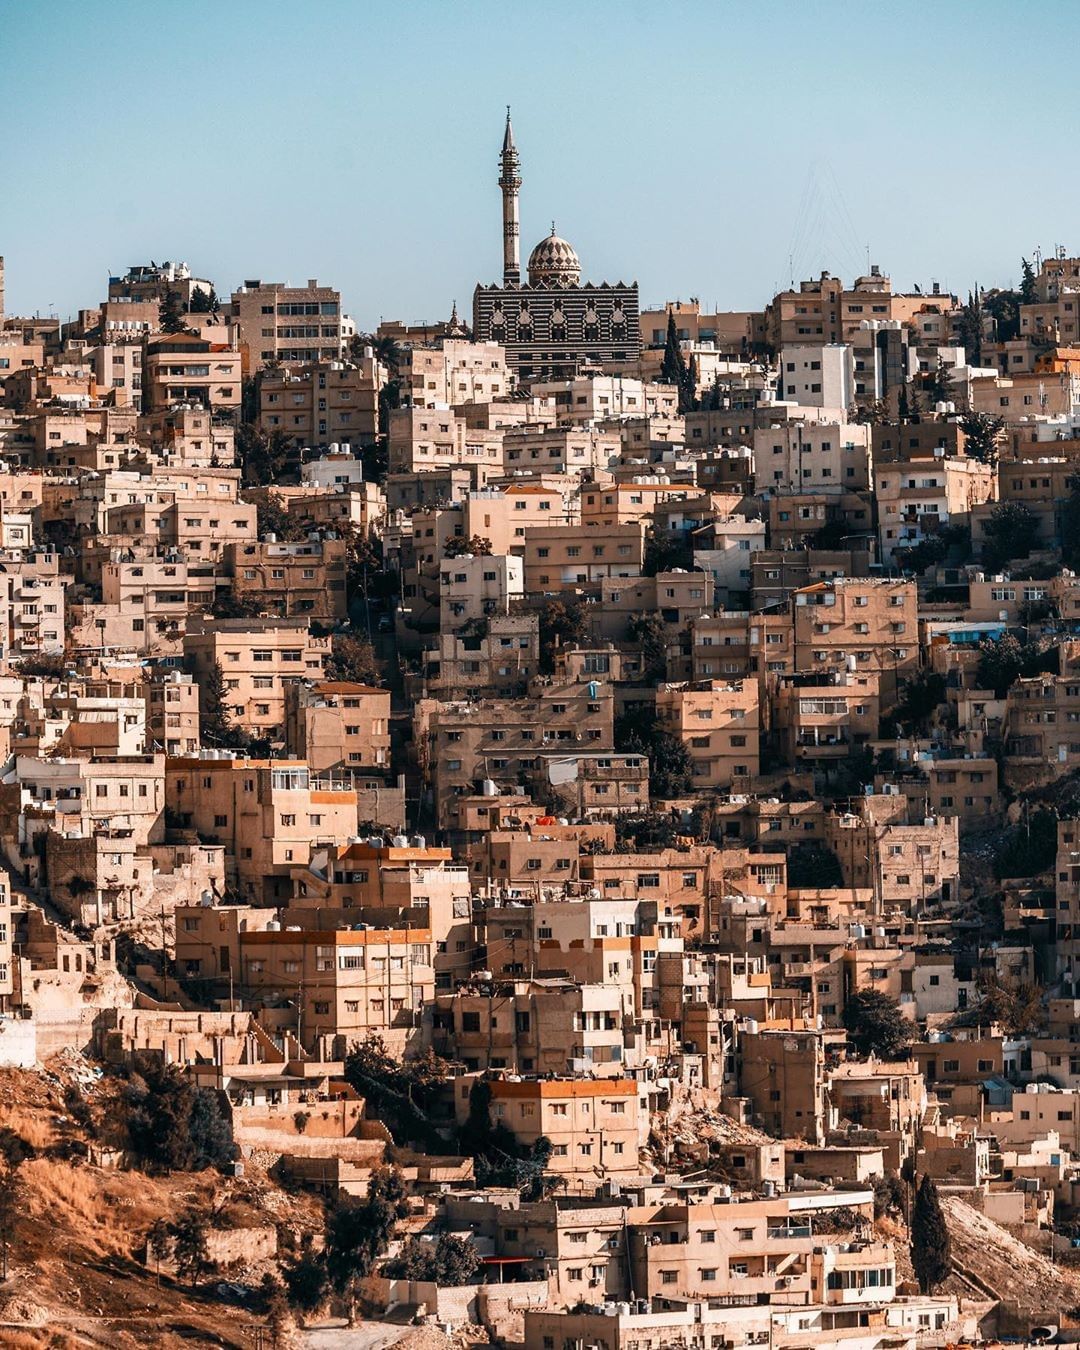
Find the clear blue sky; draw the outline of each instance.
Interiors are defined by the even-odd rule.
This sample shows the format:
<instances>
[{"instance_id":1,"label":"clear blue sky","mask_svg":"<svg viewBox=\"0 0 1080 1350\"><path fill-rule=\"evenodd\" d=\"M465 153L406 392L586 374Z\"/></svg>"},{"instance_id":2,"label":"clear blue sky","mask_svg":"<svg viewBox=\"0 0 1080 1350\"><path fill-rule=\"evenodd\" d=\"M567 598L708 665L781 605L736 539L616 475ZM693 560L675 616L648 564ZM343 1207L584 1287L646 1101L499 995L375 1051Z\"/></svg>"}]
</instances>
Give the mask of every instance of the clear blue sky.
<instances>
[{"instance_id":1,"label":"clear blue sky","mask_svg":"<svg viewBox=\"0 0 1080 1350\"><path fill-rule=\"evenodd\" d=\"M152 259L183 259L226 294L246 277L302 282L312 276L338 287L359 325L445 316L454 298L467 315L475 282L497 280L502 267L497 165L505 103L511 103L523 167L522 252L556 225L577 249L589 280L639 280L644 304L693 294L722 308L761 307L777 285L827 268L848 278L871 256L903 288L937 279L956 290L1016 280L1020 254L1062 243L1079 252L1080 191L1067 56L1080 39L1080 4L950 0L906 5L806 0L781 3L429 0L392 4L379 0L55 0L0 0L0 81L6 117L0 144L0 252L7 257L7 312L70 312L103 299L108 274Z\"/></svg>"}]
</instances>

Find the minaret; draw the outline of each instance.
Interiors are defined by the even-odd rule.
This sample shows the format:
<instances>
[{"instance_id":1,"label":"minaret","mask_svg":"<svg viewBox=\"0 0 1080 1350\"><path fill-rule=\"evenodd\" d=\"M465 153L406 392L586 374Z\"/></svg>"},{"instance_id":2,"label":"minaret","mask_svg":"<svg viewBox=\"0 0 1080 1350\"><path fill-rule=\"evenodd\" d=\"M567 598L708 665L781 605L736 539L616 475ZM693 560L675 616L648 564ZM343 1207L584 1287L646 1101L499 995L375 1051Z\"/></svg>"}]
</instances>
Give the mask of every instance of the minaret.
<instances>
[{"instance_id":1,"label":"minaret","mask_svg":"<svg viewBox=\"0 0 1080 1350\"><path fill-rule=\"evenodd\" d=\"M500 170L499 185L502 190L503 210L504 285L517 285L520 281L520 230L518 193L521 186L520 162L515 146L508 104L503 144L500 159Z\"/></svg>"}]
</instances>

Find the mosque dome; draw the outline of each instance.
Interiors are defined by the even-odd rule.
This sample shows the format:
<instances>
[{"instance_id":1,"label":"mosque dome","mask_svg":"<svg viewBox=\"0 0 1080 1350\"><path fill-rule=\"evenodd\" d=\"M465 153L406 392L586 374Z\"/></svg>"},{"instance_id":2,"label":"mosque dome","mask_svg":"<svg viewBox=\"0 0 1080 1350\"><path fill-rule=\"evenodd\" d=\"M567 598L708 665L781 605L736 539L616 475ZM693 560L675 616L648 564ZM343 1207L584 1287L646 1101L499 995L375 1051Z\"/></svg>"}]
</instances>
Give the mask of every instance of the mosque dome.
<instances>
[{"instance_id":1,"label":"mosque dome","mask_svg":"<svg viewBox=\"0 0 1080 1350\"><path fill-rule=\"evenodd\" d=\"M578 256L570 243L556 234L553 224L551 234L540 242L531 252L528 264L529 284L569 287L579 285L581 269Z\"/></svg>"}]
</instances>

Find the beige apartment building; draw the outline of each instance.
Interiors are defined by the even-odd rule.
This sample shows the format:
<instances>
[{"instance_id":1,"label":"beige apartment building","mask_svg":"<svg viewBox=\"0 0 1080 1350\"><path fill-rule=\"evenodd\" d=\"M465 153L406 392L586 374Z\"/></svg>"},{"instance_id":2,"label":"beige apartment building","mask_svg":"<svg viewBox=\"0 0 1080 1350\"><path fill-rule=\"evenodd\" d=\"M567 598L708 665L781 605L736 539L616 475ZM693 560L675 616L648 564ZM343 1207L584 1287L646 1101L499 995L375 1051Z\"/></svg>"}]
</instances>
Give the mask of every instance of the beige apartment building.
<instances>
[{"instance_id":1,"label":"beige apartment building","mask_svg":"<svg viewBox=\"0 0 1080 1350\"><path fill-rule=\"evenodd\" d=\"M649 1113L639 1098L639 1085L630 1079L553 1079L514 1081L498 1079L487 1082L490 1089L489 1113L492 1125L501 1124L512 1132L520 1146L531 1147L541 1138L548 1138L552 1147L548 1170L565 1178L569 1193L592 1193L600 1180L628 1180L640 1173L639 1150L644 1145ZM467 1120L474 1079L466 1075L455 1082L455 1106L459 1124Z\"/></svg>"},{"instance_id":2,"label":"beige apartment building","mask_svg":"<svg viewBox=\"0 0 1080 1350\"><path fill-rule=\"evenodd\" d=\"M639 315L643 346L656 348L665 346L669 316L674 317L679 341L695 343L714 343L720 350L741 352L765 342L765 315L762 311L702 312L699 300L671 302L662 309L644 311Z\"/></svg>"},{"instance_id":3,"label":"beige apartment building","mask_svg":"<svg viewBox=\"0 0 1080 1350\"><path fill-rule=\"evenodd\" d=\"M351 1045L377 1033L391 1052L399 1055L418 1038L422 1009L435 997L430 930L330 927L317 915L301 910L285 911L286 925L276 919L274 909L178 905L176 912L176 957L178 967L187 977L212 980L231 987L235 995L256 1005L258 1018L267 1030L292 1033L307 1050L326 1060L341 1060Z\"/></svg>"},{"instance_id":4,"label":"beige apartment building","mask_svg":"<svg viewBox=\"0 0 1080 1350\"><path fill-rule=\"evenodd\" d=\"M291 870L309 862L313 850L353 836L357 829L357 791L337 780L314 778L307 764L297 760L254 760L234 758L229 752L203 751L194 756L181 756L168 759L165 787L168 808L184 829L195 829L203 841L223 846L241 893L253 903L280 903L292 896Z\"/></svg>"},{"instance_id":5,"label":"beige apartment building","mask_svg":"<svg viewBox=\"0 0 1080 1350\"><path fill-rule=\"evenodd\" d=\"M931 458L924 460L910 460L874 469L882 558L891 561L898 549L914 546L929 535L950 524L964 524L979 506L994 499L997 488L997 475L993 467L971 458Z\"/></svg>"},{"instance_id":6,"label":"beige apartment building","mask_svg":"<svg viewBox=\"0 0 1080 1350\"><path fill-rule=\"evenodd\" d=\"M105 510L101 531L110 536L115 547L139 547L151 542L158 548L175 550L190 561L213 561L219 559L228 544L256 539L257 511L255 504L232 500L224 493L217 500L189 496L185 493L156 489L150 494L152 499L117 506Z\"/></svg>"},{"instance_id":7,"label":"beige apartment building","mask_svg":"<svg viewBox=\"0 0 1080 1350\"><path fill-rule=\"evenodd\" d=\"M624 1047L634 1036L632 1004L625 1004L621 990L601 984L584 985L571 978L546 981L522 979L500 985L494 997L466 989L439 998L433 1016L433 1047L438 1054L464 1064L468 1072L500 1070L510 1073L589 1073L598 1077L621 1077L624 1071Z\"/></svg>"},{"instance_id":8,"label":"beige apartment building","mask_svg":"<svg viewBox=\"0 0 1080 1350\"><path fill-rule=\"evenodd\" d=\"M581 519L583 524L593 526L619 525L638 520L651 522L656 506L669 502L683 501L701 495L702 489L692 484L652 481L645 474L639 481L613 482L606 484L590 483L582 488L580 496Z\"/></svg>"},{"instance_id":9,"label":"beige apartment building","mask_svg":"<svg viewBox=\"0 0 1080 1350\"><path fill-rule=\"evenodd\" d=\"M161 668L147 670L144 674L144 687L146 735L148 748L172 756L197 754L200 744L199 688L192 676L178 670Z\"/></svg>"},{"instance_id":10,"label":"beige apartment building","mask_svg":"<svg viewBox=\"0 0 1080 1350\"><path fill-rule=\"evenodd\" d=\"M86 758L16 756L13 785L15 798L21 793L29 794L21 801L4 802L4 837L12 841L20 838L19 815L21 810L26 821L23 837L52 828L90 833L97 829L115 829L130 834L137 846L163 842L165 798L164 755L144 755ZM18 865L29 868L32 881L35 864L28 858ZM26 808L32 807L32 824ZM14 813L9 819L9 807Z\"/></svg>"},{"instance_id":11,"label":"beige apartment building","mask_svg":"<svg viewBox=\"0 0 1080 1350\"><path fill-rule=\"evenodd\" d=\"M315 774L333 770L356 771L370 769L386 772L389 768L390 750L389 720L390 716L390 691L355 683L295 681L288 684L285 690L286 721L285 742L287 751L305 761Z\"/></svg>"},{"instance_id":12,"label":"beige apartment building","mask_svg":"<svg viewBox=\"0 0 1080 1350\"><path fill-rule=\"evenodd\" d=\"M330 648L330 638L312 636L305 619L251 619L229 620L192 619L183 640L183 653L197 679L205 679L215 665L220 666L225 683L229 709L235 723L255 734L283 742L285 729L285 686L292 681L320 679Z\"/></svg>"},{"instance_id":13,"label":"beige apartment building","mask_svg":"<svg viewBox=\"0 0 1080 1350\"><path fill-rule=\"evenodd\" d=\"M864 1207L871 1188L865 1189L820 1194L820 1210L804 1209L797 1194L767 1199L743 1199L729 1203L672 1204L630 1210L629 1256L636 1289L651 1297L728 1299L777 1305L883 1301L894 1298L897 1280L892 1245L881 1241L850 1242L854 1231L835 1233L829 1211Z\"/></svg>"},{"instance_id":14,"label":"beige apartment building","mask_svg":"<svg viewBox=\"0 0 1080 1350\"><path fill-rule=\"evenodd\" d=\"M1080 399L1080 373L1062 373L1051 375L1041 372L1027 374L1015 373L1010 376L975 380L971 389L971 405L974 412L1000 418L1013 425L1038 417L1067 417Z\"/></svg>"},{"instance_id":15,"label":"beige apartment building","mask_svg":"<svg viewBox=\"0 0 1080 1350\"><path fill-rule=\"evenodd\" d=\"M715 591L713 576L707 572L678 570L657 573L655 577L609 578L600 582L600 604L589 617L594 638L611 641L623 641L627 635L627 625L635 616L656 613L670 629L673 638L693 620L712 613Z\"/></svg>"},{"instance_id":16,"label":"beige apartment building","mask_svg":"<svg viewBox=\"0 0 1080 1350\"><path fill-rule=\"evenodd\" d=\"M472 622L499 616L507 616L513 603L523 597L524 566L521 557L514 555L481 555L465 554L442 560L440 567L440 631L445 633Z\"/></svg>"},{"instance_id":17,"label":"beige apartment building","mask_svg":"<svg viewBox=\"0 0 1080 1350\"><path fill-rule=\"evenodd\" d=\"M808 423L792 422L754 431L753 446L755 485L759 491L777 484L798 484L803 490L841 486L846 490L865 491L870 485L870 426L866 424L818 422Z\"/></svg>"},{"instance_id":18,"label":"beige apartment building","mask_svg":"<svg viewBox=\"0 0 1080 1350\"><path fill-rule=\"evenodd\" d=\"M815 1145L824 1144L827 1124L825 1097L825 1034L819 1031L762 1030L740 1035L741 1073L741 1090L752 1102L755 1123L776 1137L801 1139Z\"/></svg>"},{"instance_id":19,"label":"beige apartment building","mask_svg":"<svg viewBox=\"0 0 1080 1350\"><path fill-rule=\"evenodd\" d=\"M140 421L140 435L145 436L158 458L170 468L207 468L219 466L229 467L235 463L235 428L231 416L214 414L206 408L181 405L145 415Z\"/></svg>"},{"instance_id":20,"label":"beige apartment building","mask_svg":"<svg viewBox=\"0 0 1080 1350\"><path fill-rule=\"evenodd\" d=\"M606 431L587 426L558 426L554 427L523 427L507 430L503 433L504 465L506 474L534 477L545 474L572 475L579 479L587 479L606 472L618 462L621 449L621 439L618 431Z\"/></svg>"},{"instance_id":21,"label":"beige apartment building","mask_svg":"<svg viewBox=\"0 0 1080 1350\"><path fill-rule=\"evenodd\" d=\"M844 544L850 538L852 546L874 534L873 499L869 493L848 492L842 488L803 490L796 488L778 488L770 493L767 505L768 536L772 549L815 548L817 533L826 526L843 526L845 530Z\"/></svg>"},{"instance_id":22,"label":"beige apartment building","mask_svg":"<svg viewBox=\"0 0 1080 1350\"><path fill-rule=\"evenodd\" d=\"M287 618L300 617L329 624L343 620L347 614L346 574L347 564L347 545L344 539L311 539L300 542L283 542L268 540L226 544L222 551L223 570L228 577L233 597L241 604L257 605L264 612Z\"/></svg>"},{"instance_id":23,"label":"beige apartment building","mask_svg":"<svg viewBox=\"0 0 1080 1350\"><path fill-rule=\"evenodd\" d=\"M91 357L96 382L99 390L112 390L112 396L116 402L126 404L138 410L142 408L142 390L144 345L138 338L126 341L106 342L95 348Z\"/></svg>"},{"instance_id":24,"label":"beige apartment building","mask_svg":"<svg viewBox=\"0 0 1080 1350\"><path fill-rule=\"evenodd\" d=\"M403 376L412 405L419 408L454 407L469 404L486 405L506 398L511 390L512 378L506 364L505 348L494 342L476 342L446 337L436 347L412 346L405 352Z\"/></svg>"},{"instance_id":25,"label":"beige apartment building","mask_svg":"<svg viewBox=\"0 0 1080 1350\"><path fill-rule=\"evenodd\" d=\"M485 634L440 633L435 644L425 651L423 675L425 692L434 697L460 699L471 692L478 696L509 698L526 692L529 681L538 674L539 660L538 620L536 615L494 615L488 620Z\"/></svg>"},{"instance_id":26,"label":"beige apartment building","mask_svg":"<svg viewBox=\"0 0 1080 1350\"><path fill-rule=\"evenodd\" d=\"M819 550L813 548L801 550L761 549L752 553L749 563L751 575L750 594L752 608L757 611L779 605L787 601L793 592L816 582L828 581L838 577L864 577L870 575L869 568L874 555L865 549Z\"/></svg>"},{"instance_id":27,"label":"beige apartment building","mask_svg":"<svg viewBox=\"0 0 1080 1350\"><path fill-rule=\"evenodd\" d=\"M0 643L8 657L28 656L37 653L56 653L63 650L65 641L65 596L71 577L60 569L61 561L59 553L0 553L3 575L0 579Z\"/></svg>"},{"instance_id":28,"label":"beige apartment building","mask_svg":"<svg viewBox=\"0 0 1080 1350\"><path fill-rule=\"evenodd\" d=\"M446 407L432 408L398 408L391 413L389 423L389 469L391 473L409 473L466 466L471 472L473 486L482 488L490 478L503 473L503 431L469 427L463 416Z\"/></svg>"},{"instance_id":29,"label":"beige apartment building","mask_svg":"<svg viewBox=\"0 0 1080 1350\"><path fill-rule=\"evenodd\" d=\"M640 576L644 557L645 526L643 522L631 522L626 524L604 528L581 526L549 526L526 530L524 560L524 587L527 594L549 594L597 585L607 578Z\"/></svg>"},{"instance_id":30,"label":"beige apartment building","mask_svg":"<svg viewBox=\"0 0 1080 1350\"><path fill-rule=\"evenodd\" d=\"M264 370L258 386L260 428L271 434L280 433L290 445L306 447L336 444L361 445L373 443L379 432L379 395L385 381L385 371L374 356L365 356L347 361L331 359Z\"/></svg>"},{"instance_id":31,"label":"beige apartment building","mask_svg":"<svg viewBox=\"0 0 1080 1350\"><path fill-rule=\"evenodd\" d=\"M884 579L838 578L799 590L793 597L795 664L798 672L852 671L856 673L878 673L882 701L891 704L901 679L919 666L918 609L915 582Z\"/></svg>"},{"instance_id":32,"label":"beige apartment building","mask_svg":"<svg viewBox=\"0 0 1080 1350\"><path fill-rule=\"evenodd\" d=\"M850 673L845 671L820 680L816 677L781 676L775 695L773 722L776 739L786 763L795 766L802 764L826 770L832 764L843 760L878 735L880 704L878 692L879 676L876 672Z\"/></svg>"},{"instance_id":33,"label":"beige apartment building","mask_svg":"<svg viewBox=\"0 0 1080 1350\"><path fill-rule=\"evenodd\" d=\"M798 288L778 293L766 308L765 319L770 341L774 347L781 348L793 343L818 344L849 342L860 335L864 323L909 322L925 309L956 308L955 297L941 294L936 288L931 295L893 293L890 277L881 275L877 267L872 267L869 275L858 277L849 289L841 281L824 271L818 279L801 281Z\"/></svg>"},{"instance_id":34,"label":"beige apartment building","mask_svg":"<svg viewBox=\"0 0 1080 1350\"><path fill-rule=\"evenodd\" d=\"M316 279L309 280L306 286L297 287L257 280L247 280L232 296L230 308L237 327L244 375L254 374L275 361L288 366L340 360L345 336L339 293L331 287L319 285Z\"/></svg>"},{"instance_id":35,"label":"beige apartment building","mask_svg":"<svg viewBox=\"0 0 1080 1350\"><path fill-rule=\"evenodd\" d=\"M715 680L693 684L660 684L656 691L656 712L662 727L682 742L690 755L695 789L730 788L735 781L758 776L760 760L760 723L757 682L749 678L730 682Z\"/></svg>"},{"instance_id":36,"label":"beige apartment building","mask_svg":"<svg viewBox=\"0 0 1080 1350\"><path fill-rule=\"evenodd\" d=\"M463 538L479 537L489 540L494 554L523 553L526 530L553 524L575 524L579 514L569 481L559 487L557 477L536 482L514 481L467 492L461 503Z\"/></svg>"},{"instance_id":37,"label":"beige apartment building","mask_svg":"<svg viewBox=\"0 0 1080 1350\"><path fill-rule=\"evenodd\" d=\"M827 813L824 821L825 841L840 861L844 885L870 894L873 913L878 916L892 911L917 912L926 905L948 904L959 896L959 822L956 815L927 815L921 804L916 810L901 793L893 792L858 798L858 812Z\"/></svg>"},{"instance_id":38,"label":"beige apartment building","mask_svg":"<svg viewBox=\"0 0 1080 1350\"><path fill-rule=\"evenodd\" d=\"M612 750L614 704L612 685L600 682L559 685L541 678L534 682L527 698L512 700L485 700L474 703L436 703L424 700L416 705L414 717L416 739L425 743L425 770L435 792L437 819L441 829L457 826L457 798L470 795L483 782L515 786L529 780L544 752L571 752L577 748L598 752Z\"/></svg>"},{"instance_id":39,"label":"beige apartment building","mask_svg":"<svg viewBox=\"0 0 1080 1350\"><path fill-rule=\"evenodd\" d=\"M673 385L644 382L638 379L615 375L583 374L572 379L533 383L529 389L535 398L553 401L559 421L582 425L606 419L648 416L675 417L678 413L678 394Z\"/></svg>"},{"instance_id":40,"label":"beige apartment building","mask_svg":"<svg viewBox=\"0 0 1080 1350\"><path fill-rule=\"evenodd\" d=\"M912 460L921 461L937 458L950 459L964 457L966 438L959 421L941 420L935 417L921 416L918 421L888 422L870 427L872 459L875 466Z\"/></svg>"},{"instance_id":41,"label":"beige apartment building","mask_svg":"<svg viewBox=\"0 0 1080 1350\"><path fill-rule=\"evenodd\" d=\"M240 353L221 343L215 343L193 334L184 332L151 339L146 343L143 376L143 404L150 410L163 410L179 403L198 404L212 412L234 410L240 408L242 379Z\"/></svg>"},{"instance_id":42,"label":"beige apartment building","mask_svg":"<svg viewBox=\"0 0 1080 1350\"><path fill-rule=\"evenodd\" d=\"M540 769L534 777L534 784L541 797L552 802L556 810L574 819L605 820L617 815L640 813L649 799L648 759L644 756L618 753L546 752L540 756Z\"/></svg>"}]
</instances>

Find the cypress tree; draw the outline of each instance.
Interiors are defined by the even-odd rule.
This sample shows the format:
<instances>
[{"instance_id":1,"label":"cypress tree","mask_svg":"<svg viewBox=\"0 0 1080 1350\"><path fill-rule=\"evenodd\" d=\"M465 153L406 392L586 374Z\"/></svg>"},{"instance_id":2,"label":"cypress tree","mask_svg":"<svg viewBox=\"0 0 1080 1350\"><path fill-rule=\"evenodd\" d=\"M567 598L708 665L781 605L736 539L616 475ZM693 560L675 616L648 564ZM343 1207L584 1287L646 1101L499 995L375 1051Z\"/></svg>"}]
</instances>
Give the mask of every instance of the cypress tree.
<instances>
[{"instance_id":1,"label":"cypress tree","mask_svg":"<svg viewBox=\"0 0 1080 1350\"><path fill-rule=\"evenodd\" d=\"M1026 258L1022 258L1022 278L1020 290L1020 304L1032 304L1037 302L1036 280L1032 265Z\"/></svg>"},{"instance_id":2,"label":"cypress tree","mask_svg":"<svg viewBox=\"0 0 1080 1350\"><path fill-rule=\"evenodd\" d=\"M676 385L681 394L686 387L687 371L685 360L679 342L674 313L669 311L664 355L660 375L661 381Z\"/></svg>"},{"instance_id":3,"label":"cypress tree","mask_svg":"<svg viewBox=\"0 0 1080 1350\"><path fill-rule=\"evenodd\" d=\"M950 1252L950 1240L945 1218L934 1182L925 1174L916 1195L911 1222L911 1255L914 1271L923 1295L932 1294L948 1275L951 1267Z\"/></svg>"},{"instance_id":4,"label":"cypress tree","mask_svg":"<svg viewBox=\"0 0 1080 1350\"><path fill-rule=\"evenodd\" d=\"M200 727L202 744L216 748L235 748L237 741L237 731L234 726L227 702L227 692L221 664L216 662L199 685Z\"/></svg>"},{"instance_id":5,"label":"cypress tree","mask_svg":"<svg viewBox=\"0 0 1080 1350\"><path fill-rule=\"evenodd\" d=\"M174 334L184 331L187 326L183 316L182 304L179 292L170 287L161 301L159 307L159 327L164 334Z\"/></svg>"}]
</instances>

